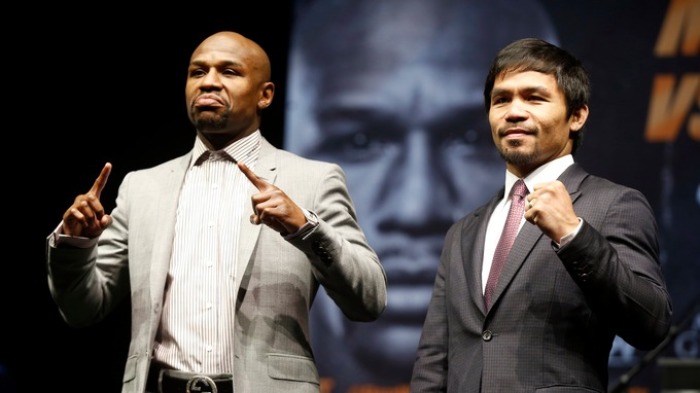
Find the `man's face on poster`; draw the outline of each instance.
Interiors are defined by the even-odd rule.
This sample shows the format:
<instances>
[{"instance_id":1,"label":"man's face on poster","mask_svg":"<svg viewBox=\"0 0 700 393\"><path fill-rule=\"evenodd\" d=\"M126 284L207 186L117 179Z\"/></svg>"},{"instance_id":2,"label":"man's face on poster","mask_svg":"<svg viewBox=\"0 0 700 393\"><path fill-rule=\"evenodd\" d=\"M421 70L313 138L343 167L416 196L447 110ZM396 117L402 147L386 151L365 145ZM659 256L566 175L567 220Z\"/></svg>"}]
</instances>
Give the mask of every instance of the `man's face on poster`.
<instances>
[{"instance_id":1,"label":"man's face on poster","mask_svg":"<svg viewBox=\"0 0 700 393\"><path fill-rule=\"evenodd\" d=\"M352 13L343 23L336 21L320 27L307 27L305 38L291 52L285 143L288 149L304 156L337 163L345 171L359 222L383 265L388 277L388 306L378 321L368 324L347 322L333 306L316 313L324 324L323 335L335 335L365 368L405 379L409 377L432 290L445 234L451 224L487 201L504 184L504 165L493 144L483 97L483 85L492 58L501 47L516 38L534 35L549 39L550 26L540 8L524 1L521 7L498 8L494 2L428 2L417 0L401 2L401 7L371 2L351 3L342 13ZM509 20L508 29L494 29L492 24L504 18ZM328 14L320 12L309 19L311 26ZM322 33L329 25L333 32Z\"/></svg>"},{"instance_id":2,"label":"man's face on poster","mask_svg":"<svg viewBox=\"0 0 700 393\"><path fill-rule=\"evenodd\" d=\"M388 276L388 307L378 322L370 324L351 324L346 327L346 342L355 347L364 360L385 366L399 362L412 361L429 301L445 233L452 223L469 211L484 203L503 184L503 165L493 145L483 104L483 71L461 66L415 63L401 65L390 71L380 68L338 72L320 79L313 94L306 90L307 98L312 97L310 120L315 124L305 126L316 131L312 137L288 134L302 155L338 163L346 173L351 194L357 210L359 222L379 256ZM381 358L393 358L390 363Z\"/></svg>"}]
</instances>

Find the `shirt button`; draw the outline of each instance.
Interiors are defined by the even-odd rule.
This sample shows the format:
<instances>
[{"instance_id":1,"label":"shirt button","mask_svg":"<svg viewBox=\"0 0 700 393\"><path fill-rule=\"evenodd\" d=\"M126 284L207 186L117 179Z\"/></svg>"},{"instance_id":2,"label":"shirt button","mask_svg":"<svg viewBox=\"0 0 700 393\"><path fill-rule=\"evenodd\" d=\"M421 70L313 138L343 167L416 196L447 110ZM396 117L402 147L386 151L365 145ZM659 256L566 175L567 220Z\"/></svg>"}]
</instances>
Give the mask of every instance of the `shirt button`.
<instances>
[{"instance_id":1,"label":"shirt button","mask_svg":"<svg viewBox=\"0 0 700 393\"><path fill-rule=\"evenodd\" d=\"M482 334L482 339L485 341L490 341L492 338L492 332L489 330L484 330Z\"/></svg>"}]
</instances>

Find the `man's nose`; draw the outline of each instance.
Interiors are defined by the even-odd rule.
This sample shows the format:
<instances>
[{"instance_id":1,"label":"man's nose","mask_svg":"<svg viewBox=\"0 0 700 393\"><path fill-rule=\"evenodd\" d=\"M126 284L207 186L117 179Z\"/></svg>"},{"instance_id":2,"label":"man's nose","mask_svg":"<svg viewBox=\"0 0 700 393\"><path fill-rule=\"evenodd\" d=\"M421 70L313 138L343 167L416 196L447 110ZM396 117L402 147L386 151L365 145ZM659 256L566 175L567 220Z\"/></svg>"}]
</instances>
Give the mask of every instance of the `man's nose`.
<instances>
[{"instance_id":1,"label":"man's nose","mask_svg":"<svg viewBox=\"0 0 700 393\"><path fill-rule=\"evenodd\" d=\"M387 225L393 224L404 229L411 228L421 232L430 232L430 226L442 227L438 222L451 220L451 206L449 206L449 188L448 179L443 162L436 149L430 142L429 134L425 132L412 132L407 135L404 150L392 176L395 176L385 202L386 208L390 213L390 217L384 217Z\"/></svg>"},{"instance_id":2,"label":"man's nose","mask_svg":"<svg viewBox=\"0 0 700 393\"><path fill-rule=\"evenodd\" d=\"M507 119L519 119L526 118L529 114L526 103L525 101L518 99L514 99L509 105L507 109L506 116Z\"/></svg>"},{"instance_id":3,"label":"man's nose","mask_svg":"<svg viewBox=\"0 0 700 393\"><path fill-rule=\"evenodd\" d=\"M203 78L202 81L202 87L220 87L221 85L221 77L219 73L216 69L210 69Z\"/></svg>"}]
</instances>

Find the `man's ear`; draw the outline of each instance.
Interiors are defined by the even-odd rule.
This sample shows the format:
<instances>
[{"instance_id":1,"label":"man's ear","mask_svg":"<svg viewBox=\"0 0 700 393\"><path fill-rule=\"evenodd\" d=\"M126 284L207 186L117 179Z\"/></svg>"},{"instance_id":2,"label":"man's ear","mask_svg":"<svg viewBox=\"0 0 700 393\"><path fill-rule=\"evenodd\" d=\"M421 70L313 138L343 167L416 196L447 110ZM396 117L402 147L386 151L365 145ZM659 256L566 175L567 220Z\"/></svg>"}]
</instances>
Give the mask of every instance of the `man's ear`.
<instances>
[{"instance_id":1,"label":"man's ear","mask_svg":"<svg viewBox=\"0 0 700 393\"><path fill-rule=\"evenodd\" d=\"M583 105L583 106L574 111L569 119L570 127L569 127L571 132L576 132L583 128L584 125L587 120L589 113L589 109L587 105Z\"/></svg>"},{"instance_id":2,"label":"man's ear","mask_svg":"<svg viewBox=\"0 0 700 393\"><path fill-rule=\"evenodd\" d=\"M274 84L271 82L265 82L262 87L261 91L261 95L259 100L257 106L259 110L265 109L271 105L274 94Z\"/></svg>"}]
</instances>

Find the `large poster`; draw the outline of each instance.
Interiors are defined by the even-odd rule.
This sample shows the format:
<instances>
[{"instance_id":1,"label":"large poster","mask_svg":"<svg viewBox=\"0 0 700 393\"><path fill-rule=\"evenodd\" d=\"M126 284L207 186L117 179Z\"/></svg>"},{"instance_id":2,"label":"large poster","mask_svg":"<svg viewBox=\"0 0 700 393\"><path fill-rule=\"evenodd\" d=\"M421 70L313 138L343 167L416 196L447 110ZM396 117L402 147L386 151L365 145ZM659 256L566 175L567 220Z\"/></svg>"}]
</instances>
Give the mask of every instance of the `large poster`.
<instances>
[{"instance_id":1,"label":"large poster","mask_svg":"<svg viewBox=\"0 0 700 393\"><path fill-rule=\"evenodd\" d=\"M445 232L452 222L486 201L503 183L504 169L491 140L483 102L483 83L489 62L499 48L518 37L540 37L561 45L581 59L592 75L593 93L583 146L574 158L590 172L641 190L653 204L662 236L662 265L673 301L675 326L667 344L650 353L640 353L618 338L610 357L610 390L635 387L645 391L658 391L665 382L659 359L696 359L700 356L698 299L700 295L700 93L700 0L644 1L582 1L574 3L552 0L484 1L434 0L332 1L297 0L289 54L285 147L306 156L336 162L344 168L360 221L385 268L389 282L389 306L377 323L350 323L323 293L313 306L312 335L325 393L407 392L414 357Z\"/></svg>"}]
</instances>

